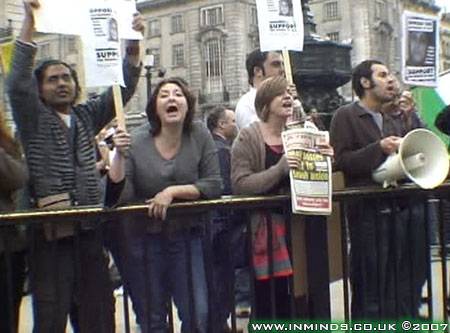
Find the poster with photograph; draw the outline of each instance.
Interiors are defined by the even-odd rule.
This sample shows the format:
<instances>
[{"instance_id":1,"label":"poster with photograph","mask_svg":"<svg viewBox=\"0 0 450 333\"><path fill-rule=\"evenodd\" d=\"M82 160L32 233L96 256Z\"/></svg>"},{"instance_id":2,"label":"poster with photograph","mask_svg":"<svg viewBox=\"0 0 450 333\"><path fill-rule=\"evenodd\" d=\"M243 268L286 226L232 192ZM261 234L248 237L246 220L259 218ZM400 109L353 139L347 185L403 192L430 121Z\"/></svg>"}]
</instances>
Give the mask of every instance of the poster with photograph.
<instances>
[{"instance_id":1,"label":"poster with photograph","mask_svg":"<svg viewBox=\"0 0 450 333\"><path fill-rule=\"evenodd\" d=\"M99 0L95 1L91 1L87 11L85 29L83 33L83 54L86 77L86 86L90 87L107 86L115 84L124 85L122 67L122 59L120 45L120 38L118 26L117 12L111 4L113 2Z\"/></svg>"},{"instance_id":2,"label":"poster with photograph","mask_svg":"<svg viewBox=\"0 0 450 333\"><path fill-rule=\"evenodd\" d=\"M51 33L75 35L82 35L86 29L83 25L85 13L87 8L92 6L92 1L88 0L40 0L40 5L39 9L35 10L35 19L36 31L47 33ZM122 39L132 39L139 40L143 38L142 34L132 29L133 14L137 12L135 0L104 0L103 2L113 6L117 15L116 20L120 35Z\"/></svg>"},{"instance_id":3,"label":"poster with photograph","mask_svg":"<svg viewBox=\"0 0 450 333\"><path fill-rule=\"evenodd\" d=\"M303 18L301 5L301 1L285 0L256 0L258 19L258 25L261 51L285 50L302 51L303 49L304 30L303 25Z\"/></svg>"},{"instance_id":4,"label":"poster with photograph","mask_svg":"<svg viewBox=\"0 0 450 333\"><path fill-rule=\"evenodd\" d=\"M439 60L438 61L439 53L439 18L436 16L432 16L406 11L403 15L403 21L402 70L404 83L416 86L422 86L435 87L437 83Z\"/></svg>"}]
</instances>

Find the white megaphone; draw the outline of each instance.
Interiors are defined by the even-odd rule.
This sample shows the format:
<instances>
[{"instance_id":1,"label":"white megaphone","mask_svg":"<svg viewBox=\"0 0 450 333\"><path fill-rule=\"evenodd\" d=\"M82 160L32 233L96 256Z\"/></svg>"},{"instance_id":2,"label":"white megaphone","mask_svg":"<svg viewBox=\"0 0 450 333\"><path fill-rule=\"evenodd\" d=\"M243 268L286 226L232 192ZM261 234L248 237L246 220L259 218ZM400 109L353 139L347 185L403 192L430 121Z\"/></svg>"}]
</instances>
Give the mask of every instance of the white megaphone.
<instances>
[{"instance_id":1,"label":"white megaphone","mask_svg":"<svg viewBox=\"0 0 450 333\"><path fill-rule=\"evenodd\" d=\"M408 133L402 140L397 154L393 154L388 157L385 162L374 171L372 175L373 179L378 183L382 183L384 187L391 185L396 185L396 181L407 177L422 188L429 189L437 187L446 179L449 169L449 159L446 146L434 133L426 129L417 129Z\"/></svg>"}]
</instances>

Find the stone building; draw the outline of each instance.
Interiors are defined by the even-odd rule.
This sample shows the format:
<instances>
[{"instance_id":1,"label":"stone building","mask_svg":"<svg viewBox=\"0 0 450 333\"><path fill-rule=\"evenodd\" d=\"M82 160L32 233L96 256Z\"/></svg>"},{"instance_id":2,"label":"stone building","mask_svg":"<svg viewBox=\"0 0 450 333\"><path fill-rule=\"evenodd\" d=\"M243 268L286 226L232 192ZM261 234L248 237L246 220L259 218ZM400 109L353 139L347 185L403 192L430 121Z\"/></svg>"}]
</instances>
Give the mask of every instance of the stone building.
<instances>
[{"instance_id":1,"label":"stone building","mask_svg":"<svg viewBox=\"0 0 450 333\"><path fill-rule=\"evenodd\" d=\"M441 71L450 71L450 13L444 13L441 18L440 31L440 55Z\"/></svg>"},{"instance_id":2,"label":"stone building","mask_svg":"<svg viewBox=\"0 0 450 333\"><path fill-rule=\"evenodd\" d=\"M323 37L337 42L351 44L352 48L351 61L353 66L366 59L377 59L387 64L392 71L400 77L401 69L402 39L402 13L406 10L437 16L439 15L440 8L435 5L433 0L310 0L309 4L314 15L317 33ZM348 98L352 94L348 83L343 89L342 93Z\"/></svg>"},{"instance_id":3,"label":"stone building","mask_svg":"<svg viewBox=\"0 0 450 333\"><path fill-rule=\"evenodd\" d=\"M148 0L138 2L138 9L147 19L147 28L144 43L148 52L154 55L155 63L153 70L155 75L158 68L163 67L167 70L166 76L179 76L185 79L198 97L199 106L201 111L205 111L217 104L227 104L234 106L241 95L248 90L247 75L245 69L245 55L258 46L257 19L255 2L251 0L196 0L190 1L162 0ZM144 105L146 101L140 100L138 105ZM143 99L146 94L138 94Z\"/></svg>"},{"instance_id":4,"label":"stone building","mask_svg":"<svg viewBox=\"0 0 450 333\"><path fill-rule=\"evenodd\" d=\"M147 98L146 72L150 70L153 86L158 80L158 73L165 71L165 76L179 76L185 79L198 97L199 109L202 113L210 109L217 104L227 104L233 107L239 98L248 88L245 60L247 54L258 45L257 14L254 0L142 0L137 3L138 8L147 21L146 35L143 42L145 52L153 55L154 65L143 70L137 92L128 105L128 122L133 126L144 120L141 116L145 109ZM434 5L434 0L310 0L309 3L315 20L317 33L325 38L342 43L352 44L351 63L354 65L366 58L377 58L388 64L394 72L399 73L401 62L401 14L406 9L437 15L440 9ZM37 34L36 39L39 46L38 59L53 57L60 58L75 66L83 77L82 67L81 45L78 37L43 34ZM0 31L7 31L14 36L18 34L23 14L22 0L0 0ZM441 23L441 61L442 69L448 68L450 63L450 23L447 13ZM0 73L0 99L4 98L4 77ZM348 85L341 90L344 96L351 99L351 90ZM98 93L102 89L93 89L90 93Z\"/></svg>"}]
</instances>

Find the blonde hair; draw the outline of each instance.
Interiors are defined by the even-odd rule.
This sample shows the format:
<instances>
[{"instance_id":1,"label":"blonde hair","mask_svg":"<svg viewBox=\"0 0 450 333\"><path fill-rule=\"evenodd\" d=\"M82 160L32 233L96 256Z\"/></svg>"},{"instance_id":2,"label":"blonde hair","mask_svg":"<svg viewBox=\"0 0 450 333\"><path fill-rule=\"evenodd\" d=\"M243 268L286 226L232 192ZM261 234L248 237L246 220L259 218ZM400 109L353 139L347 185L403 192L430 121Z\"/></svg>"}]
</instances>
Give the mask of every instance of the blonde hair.
<instances>
[{"instance_id":1,"label":"blonde hair","mask_svg":"<svg viewBox=\"0 0 450 333\"><path fill-rule=\"evenodd\" d=\"M270 105L274 98L283 94L286 90L288 86L287 80L281 76L277 76L275 77L270 77L264 80L261 84L257 91L255 102L255 106L256 112L261 121L266 122L268 118L270 110Z\"/></svg>"}]
</instances>

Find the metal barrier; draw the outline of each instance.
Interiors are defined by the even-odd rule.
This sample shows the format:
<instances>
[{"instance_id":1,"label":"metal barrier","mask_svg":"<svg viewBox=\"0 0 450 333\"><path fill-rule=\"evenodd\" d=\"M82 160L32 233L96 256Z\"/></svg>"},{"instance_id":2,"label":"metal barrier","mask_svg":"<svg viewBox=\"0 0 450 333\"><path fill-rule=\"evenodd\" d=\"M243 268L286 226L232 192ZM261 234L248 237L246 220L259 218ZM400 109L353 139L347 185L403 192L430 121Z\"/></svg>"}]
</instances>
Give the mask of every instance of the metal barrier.
<instances>
[{"instance_id":1,"label":"metal barrier","mask_svg":"<svg viewBox=\"0 0 450 333\"><path fill-rule=\"evenodd\" d=\"M329 223L326 217L314 216L303 216L300 223L298 217L290 215L290 197L285 195L266 197L226 197L216 200L185 202L172 204L168 212L175 215L190 213L200 213L220 210L224 211L242 211L246 216L247 229L252 230L248 216L254 209L280 209L287 223L288 236L287 241L290 255L293 260L294 276L287 279L290 292L289 300L289 318L310 318L328 320L340 318L333 317L331 311L332 302L330 292L330 263L339 260L340 271L333 280L339 281L342 276L342 297L333 296L334 304L338 298L338 306L343 307L344 318L339 319L351 320L350 301L350 259L349 228L347 216L350 205L363 199L373 200L373 203L391 201L391 209L388 213L390 223L395 224L398 218L395 206L397 201L403 198L419 198L425 203L424 208L426 224L426 274L427 290L421 314L429 319L438 318L447 321L448 301L447 250L445 236L446 232L444 199L450 198L450 182L432 191L425 191L413 185L403 185L395 189L367 188L349 189L333 192L333 199L339 208L334 212L340 216L340 227L337 237L340 249L339 256L332 248L332 258L329 257ZM134 205L117 208L85 207L53 211L41 210L0 214L0 229L12 225L26 225L29 230L29 254L32 259L36 249L36 236L35 228L41 226L43 222L54 225L63 221L76 221L77 229L73 242L75 249L74 257L79 259L80 239L79 235L83 233L80 222L93 219L117 223L123 216L133 214L144 215L147 211L147 205ZM430 213L429 204L431 198L438 203L439 219L439 239L436 245L430 246L430 236L433 230L429 218ZM434 285L438 279L432 269L439 266L441 273L442 302L437 302L443 310L440 315L435 312L436 297ZM272 318L277 318L276 282L274 278L270 278L268 283L270 299L270 313ZM298 264L299 258L295 259L296 253L300 248L296 236L299 231L304 233L304 252L299 260L307 262L299 278ZM271 222L269 221L267 244L269 256L269 271L273 273L273 262L272 253L273 247ZM131 332L126 288L123 313L125 317L123 332ZM212 265L211 258L206 258L206 270L210 296L214 294L211 278ZM236 332L236 316L233 305L231 309L231 329ZM102 229L97 229L96 238L98 242L104 242ZM399 287L399 272L396 267L394 273L395 286ZM57 242L53 242L50 252L58 253ZM383 292L378 285L378 301L383 301ZM399 294L396 288L395 309L399 307ZM386 309L381 306L377 311L382 319ZM58 274L58 268L54 268L53 272L49 272L49 278ZM253 291L257 282L252 274L251 282ZM205 249L212 249L211 245L207 239ZM251 239L248 243L250 254L253 248ZM210 325L214 319L210 310L209 317ZM252 292L252 307L255 305L255 296ZM191 264L188 259L187 268L190 274ZM191 321L191 328L194 332L195 323ZM412 271L417 263L411 262ZM194 301L190 298L190 311ZM5 255L10 257L10 251L6 250ZM74 267L76 275L80 267ZM193 287L190 281L191 298ZM5 261L11 265L11 258ZM11 304L10 293L7 301ZM77 313L71 313L75 318ZM144 269L151 270L151 266ZM255 314L252 310L252 319ZM189 317L195 317L195 313ZM299 229L300 224L304 225Z\"/></svg>"}]
</instances>

